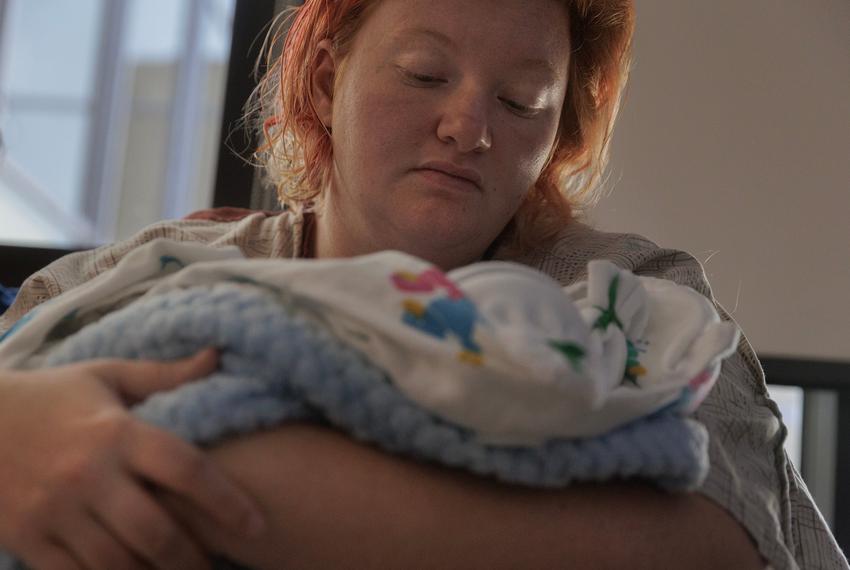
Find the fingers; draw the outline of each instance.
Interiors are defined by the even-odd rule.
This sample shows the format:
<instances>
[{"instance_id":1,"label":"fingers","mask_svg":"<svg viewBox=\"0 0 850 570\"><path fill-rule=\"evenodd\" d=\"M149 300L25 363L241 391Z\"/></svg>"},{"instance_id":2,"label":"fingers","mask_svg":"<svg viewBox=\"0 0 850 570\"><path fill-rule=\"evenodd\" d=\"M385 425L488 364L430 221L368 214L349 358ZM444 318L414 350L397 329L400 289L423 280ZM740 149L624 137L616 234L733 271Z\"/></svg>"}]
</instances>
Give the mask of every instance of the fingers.
<instances>
[{"instance_id":1,"label":"fingers","mask_svg":"<svg viewBox=\"0 0 850 570\"><path fill-rule=\"evenodd\" d=\"M190 357L171 362L106 360L96 362L94 372L113 387L128 404L136 403L159 391L172 389L186 382L207 376L216 370L218 363L218 352L213 348L207 348Z\"/></svg>"},{"instance_id":2,"label":"fingers","mask_svg":"<svg viewBox=\"0 0 850 570\"><path fill-rule=\"evenodd\" d=\"M138 558L134 556L128 548L100 522L99 517L93 513L86 513L73 521L72 530L64 539L70 551L74 552L75 557L83 563L87 569L98 570L144 570L148 567Z\"/></svg>"},{"instance_id":3,"label":"fingers","mask_svg":"<svg viewBox=\"0 0 850 570\"><path fill-rule=\"evenodd\" d=\"M32 555L23 557L24 563L29 567L38 570L44 569L55 570L86 570L70 553L67 549L56 542L46 541L30 551Z\"/></svg>"},{"instance_id":4,"label":"fingers","mask_svg":"<svg viewBox=\"0 0 850 570\"><path fill-rule=\"evenodd\" d=\"M112 534L141 560L147 561L153 568L168 570L179 568L189 570L206 570L210 568L209 562L200 547L132 477L128 476L114 482L109 490L102 494L100 499L94 507L98 517ZM96 557L97 564L91 568L125 568L125 566L105 564L106 558ZM129 568L146 568L139 561ZM88 536L91 545L97 536Z\"/></svg>"},{"instance_id":5,"label":"fingers","mask_svg":"<svg viewBox=\"0 0 850 570\"><path fill-rule=\"evenodd\" d=\"M201 509L221 525L247 537L255 537L263 531L265 526L262 513L251 498L227 479L220 470L197 448L159 429L139 423L137 434L128 450L128 462L136 474L189 501Z\"/></svg>"}]
</instances>

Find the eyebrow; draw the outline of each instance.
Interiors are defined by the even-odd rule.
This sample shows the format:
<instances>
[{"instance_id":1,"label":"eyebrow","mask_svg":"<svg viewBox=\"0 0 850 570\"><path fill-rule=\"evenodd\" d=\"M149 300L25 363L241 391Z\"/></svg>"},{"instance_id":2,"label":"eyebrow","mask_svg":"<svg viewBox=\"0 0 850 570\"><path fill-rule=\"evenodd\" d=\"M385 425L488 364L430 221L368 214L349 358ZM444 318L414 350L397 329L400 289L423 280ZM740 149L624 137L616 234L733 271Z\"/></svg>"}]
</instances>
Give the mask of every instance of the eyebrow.
<instances>
[{"instance_id":1,"label":"eyebrow","mask_svg":"<svg viewBox=\"0 0 850 570\"><path fill-rule=\"evenodd\" d=\"M412 28L408 28L401 31L398 35L401 38L407 35L414 35L426 37L453 48L457 48L457 44L448 36L433 29L420 27L416 27Z\"/></svg>"},{"instance_id":2,"label":"eyebrow","mask_svg":"<svg viewBox=\"0 0 850 570\"><path fill-rule=\"evenodd\" d=\"M414 27L401 30L398 34L398 38L402 39L411 35L424 37L453 49L457 49L457 43L445 34L429 28L419 27ZM554 78L558 76L558 72L552 62L548 59L532 58L524 58L516 64L515 68L528 69L543 73Z\"/></svg>"}]
</instances>

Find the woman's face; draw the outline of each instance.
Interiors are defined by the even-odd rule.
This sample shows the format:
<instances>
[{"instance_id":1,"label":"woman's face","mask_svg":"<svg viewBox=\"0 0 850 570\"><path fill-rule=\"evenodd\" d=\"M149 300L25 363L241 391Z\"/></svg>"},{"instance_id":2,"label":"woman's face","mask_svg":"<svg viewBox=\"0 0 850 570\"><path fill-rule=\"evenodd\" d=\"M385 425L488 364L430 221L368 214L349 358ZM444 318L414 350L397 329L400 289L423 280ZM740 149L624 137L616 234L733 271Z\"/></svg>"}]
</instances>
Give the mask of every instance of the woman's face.
<instances>
[{"instance_id":1,"label":"woman's face","mask_svg":"<svg viewBox=\"0 0 850 570\"><path fill-rule=\"evenodd\" d=\"M556 0L382 0L372 9L355 38L342 68L334 61L336 77L332 98L327 105L317 104L320 117L332 130L334 161L332 181L324 215L335 234L358 253L397 248L446 267L475 261L506 225L544 168L555 140L566 92L570 52L568 14L563 2ZM326 52L324 67L335 58Z\"/></svg>"}]
</instances>

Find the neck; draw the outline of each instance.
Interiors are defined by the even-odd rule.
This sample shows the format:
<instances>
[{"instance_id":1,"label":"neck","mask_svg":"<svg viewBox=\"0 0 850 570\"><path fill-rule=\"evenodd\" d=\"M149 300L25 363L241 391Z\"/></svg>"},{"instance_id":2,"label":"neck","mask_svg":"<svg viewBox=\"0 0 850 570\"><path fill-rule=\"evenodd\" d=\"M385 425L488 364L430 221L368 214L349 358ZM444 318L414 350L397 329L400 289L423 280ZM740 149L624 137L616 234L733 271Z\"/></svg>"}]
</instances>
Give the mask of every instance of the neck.
<instances>
[{"instance_id":1,"label":"neck","mask_svg":"<svg viewBox=\"0 0 850 570\"><path fill-rule=\"evenodd\" d=\"M400 251L423 259L446 271L481 260L485 252L476 250L472 251L468 244L463 244L459 247L435 247L434 243L420 240L406 239L402 236L389 236L378 242L366 229L350 227L344 216L334 216L329 208L321 212L316 212L312 227L312 256L318 259L337 258L346 258L388 250Z\"/></svg>"}]
</instances>

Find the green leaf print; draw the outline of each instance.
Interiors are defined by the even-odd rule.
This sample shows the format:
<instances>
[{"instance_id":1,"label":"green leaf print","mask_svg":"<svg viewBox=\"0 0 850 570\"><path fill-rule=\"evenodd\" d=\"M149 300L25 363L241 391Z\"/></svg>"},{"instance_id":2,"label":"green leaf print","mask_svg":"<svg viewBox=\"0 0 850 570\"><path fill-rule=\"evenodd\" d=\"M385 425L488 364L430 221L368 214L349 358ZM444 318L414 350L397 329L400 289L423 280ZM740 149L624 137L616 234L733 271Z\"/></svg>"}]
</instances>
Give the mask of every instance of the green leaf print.
<instances>
[{"instance_id":1,"label":"green leaf print","mask_svg":"<svg viewBox=\"0 0 850 570\"><path fill-rule=\"evenodd\" d=\"M567 358L575 372L581 372L581 365L586 353L582 347L572 342L564 341L550 340L548 344Z\"/></svg>"}]
</instances>

